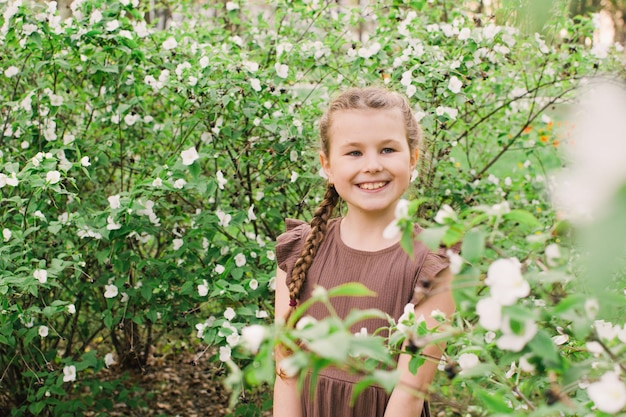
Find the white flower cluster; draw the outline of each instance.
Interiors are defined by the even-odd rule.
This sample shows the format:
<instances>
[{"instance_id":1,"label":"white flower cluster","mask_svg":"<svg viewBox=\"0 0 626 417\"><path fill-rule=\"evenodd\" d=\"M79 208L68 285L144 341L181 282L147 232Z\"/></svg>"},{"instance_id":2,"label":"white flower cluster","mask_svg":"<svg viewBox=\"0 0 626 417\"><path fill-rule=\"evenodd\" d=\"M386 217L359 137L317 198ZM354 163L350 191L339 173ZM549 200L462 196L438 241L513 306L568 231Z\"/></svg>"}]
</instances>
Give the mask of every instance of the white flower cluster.
<instances>
[{"instance_id":1,"label":"white flower cluster","mask_svg":"<svg viewBox=\"0 0 626 417\"><path fill-rule=\"evenodd\" d=\"M490 265L485 282L490 288L490 296L479 301L476 306L480 325L488 330L502 332L497 342L497 346L501 349L519 352L535 335L538 329L537 325L532 318L528 318L523 324L523 330L521 334L512 330L510 316L503 315L502 306L510 306L516 303L518 299L528 296L530 292L530 286L521 273L521 265L517 258L498 259Z\"/></svg>"},{"instance_id":2,"label":"white flower cluster","mask_svg":"<svg viewBox=\"0 0 626 417\"><path fill-rule=\"evenodd\" d=\"M401 236L402 231L399 226L400 220L404 219L408 219L409 215L409 201L405 199L400 199L397 204L395 210L394 216L395 216L394 220L387 226L383 232L383 237L390 240L399 239Z\"/></svg>"}]
</instances>

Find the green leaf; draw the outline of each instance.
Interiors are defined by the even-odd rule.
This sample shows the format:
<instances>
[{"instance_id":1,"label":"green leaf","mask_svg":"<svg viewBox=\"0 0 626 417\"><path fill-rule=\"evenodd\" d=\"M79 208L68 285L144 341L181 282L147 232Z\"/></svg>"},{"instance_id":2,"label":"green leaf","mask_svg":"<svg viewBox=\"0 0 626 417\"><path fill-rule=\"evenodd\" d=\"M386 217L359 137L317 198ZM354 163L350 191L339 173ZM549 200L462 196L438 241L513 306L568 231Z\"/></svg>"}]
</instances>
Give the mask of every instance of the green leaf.
<instances>
[{"instance_id":1,"label":"green leaf","mask_svg":"<svg viewBox=\"0 0 626 417\"><path fill-rule=\"evenodd\" d=\"M472 263L478 262L482 258L484 251L486 237L485 233L481 231L476 229L472 229L466 233L463 239L461 252L461 256L469 262Z\"/></svg>"},{"instance_id":2,"label":"green leaf","mask_svg":"<svg viewBox=\"0 0 626 417\"><path fill-rule=\"evenodd\" d=\"M433 251L437 251L441 244L442 240L448 229L448 226L443 226L441 227L433 227L422 230L417 237L417 239L424 243L427 247Z\"/></svg>"},{"instance_id":3,"label":"green leaf","mask_svg":"<svg viewBox=\"0 0 626 417\"><path fill-rule=\"evenodd\" d=\"M352 326L360 321L367 319L374 318L386 319L387 315L380 310L376 309L368 309L364 310L354 309L346 316L344 320L344 324L348 327Z\"/></svg>"},{"instance_id":4,"label":"green leaf","mask_svg":"<svg viewBox=\"0 0 626 417\"><path fill-rule=\"evenodd\" d=\"M534 227L540 226L540 223L535 216L526 210L516 209L504 214L502 217L505 219L513 221L518 223L523 224Z\"/></svg>"},{"instance_id":5,"label":"green leaf","mask_svg":"<svg viewBox=\"0 0 626 417\"><path fill-rule=\"evenodd\" d=\"M544 330L540 330L528 344L528 345L533 352L539 356L547 368L559 368L561 363L560 357L556 347L552 340Z\"/></svg>"},{"instance_id":6,"label":"green leaf","mask_svg":"<svg viewBox=\"0 0 626 417\"><path fill-rule=\"evenodd\" d=\"M326 337L314 341L308 344L309 349L321 357L329 359L334 361L341 362L345 361L348 357L350 345L350 334L341 332L335 332Z\"/></svg>"},{"instance_id":7,"label":"green leaf","mask_svg":"<svg viewBox=\"0 0 626 417\"><path fill-rule=\"evenodd\" d=\"M510 409L506 403L502 395L497 393L492 392L488 392L482 389L478 388L476 392L476 396L481 400L479 401L490 410L499 413L512 414L513 410Z\"/></svg>"},{"instance_id":8,"label":"green leaf","mask_svg":"<svg viewBox=\"0 0 626 417\"><path fill-rule=\"evenodd\" d=\"M383 387L387 393L391 392L397 384L401 373L397 370L389 371L375 370L372 374L361 379L355 384L352 393L351 404L355 404L353 403L363 390L372 385L379 385Z\"/></svg>"},{"instance_id":9,"label":"green leaf","mask_svg":"<svg viewBox=\"0 0 626 417\"><path fill-rule=\"evenodd\" d=\"M376 296L376 293L372 291L364 285L360 283L354 282L350 282L352 283L343 284L328 290L328 297L346 296L365 297L365 296L372 297Z\"/></svg>"}]
</instances>

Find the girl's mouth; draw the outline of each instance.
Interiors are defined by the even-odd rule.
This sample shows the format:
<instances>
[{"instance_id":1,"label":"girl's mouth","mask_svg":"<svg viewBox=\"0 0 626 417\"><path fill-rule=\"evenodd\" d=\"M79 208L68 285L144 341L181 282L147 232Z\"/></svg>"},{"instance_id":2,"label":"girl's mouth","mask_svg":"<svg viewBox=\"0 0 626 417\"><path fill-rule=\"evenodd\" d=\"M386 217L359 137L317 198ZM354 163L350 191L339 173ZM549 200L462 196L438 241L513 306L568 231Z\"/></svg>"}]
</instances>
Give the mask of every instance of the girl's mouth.
<instances>
[{"instance_id":1,"label":"girl's mouth","mask_svg":"<svg viewBox=\"0 0 626 417\"><path fill-rule=\"evenodd\" d=\"M386 182L380 181L382 182L371 182L358 184L358 187L365 190L374 190L379 189L383 187L388 183Z\"/></svg>"}]
</instances>

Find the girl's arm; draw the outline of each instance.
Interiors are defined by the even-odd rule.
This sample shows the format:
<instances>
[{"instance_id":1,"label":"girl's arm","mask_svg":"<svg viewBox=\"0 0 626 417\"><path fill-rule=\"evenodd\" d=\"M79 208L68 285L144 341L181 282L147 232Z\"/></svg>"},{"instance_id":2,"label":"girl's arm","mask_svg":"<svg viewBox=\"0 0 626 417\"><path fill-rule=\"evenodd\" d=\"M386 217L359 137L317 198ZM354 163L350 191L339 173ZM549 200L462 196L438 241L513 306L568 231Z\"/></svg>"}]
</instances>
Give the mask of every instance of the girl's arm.
<instances>
[{"instance_id":1,"label":"girl's arm","mask_svg":"<svg viewBox=\"0 0 626 417\"><path fill-rule=\"evenodd\" d=\"M280 349L275 349L275 358L277 374L274 387L273 417L301 417L302 413L299 393L297 389L297 378L280 377L280 363L284 356ZM279 268L277 269L275 299L275 320L281 320L285 316L289 307L289 296L286 284L286 272Z\"/></svg>"},{"instance_id":2,"label":"girl's arm","mask_svg":"<svg viewBox=\"0 0 626 417\"><path fill-rule=\"evenodd\" d=\"M398 367L401 371L400 381L392 393L385 412L385 417L421 416L424 400L415 392L425 393L437 370L438 360L444 351L445 343L435 345L429 345L421 351L426 357L426 361L418 370L416 374L412 374L409 370L409 363L411 356L407 354L400 355L398 362ZM438 309L448 316L454 312L455 306L451 290L452 274L448 267L439 273L434 281L437 285L430 291L433 295L428 297L414 309L417 318L423 315L430 329L439 323L431 317L431 311Z\"/></svg>"}]
</instances>

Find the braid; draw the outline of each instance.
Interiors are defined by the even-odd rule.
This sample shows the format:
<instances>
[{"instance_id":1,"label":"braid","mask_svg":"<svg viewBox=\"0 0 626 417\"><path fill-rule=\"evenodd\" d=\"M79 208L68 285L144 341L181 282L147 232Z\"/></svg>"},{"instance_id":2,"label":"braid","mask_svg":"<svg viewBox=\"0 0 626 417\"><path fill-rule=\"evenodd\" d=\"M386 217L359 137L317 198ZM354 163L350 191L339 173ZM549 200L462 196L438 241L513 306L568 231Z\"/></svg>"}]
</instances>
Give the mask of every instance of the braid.
<instances>
[{"instance_id":1,"label":"braid","mask_svg":"<svg viewBox=\"0 0 626 417\"><path fill-rule=\"evenodd\" d=\"M323 200L315 212L310 224L311 228L310 232L303 246L300 257L295 262L288 285L290 301L290 307L285 319L287 321L299 299L301 289L305 281L307 272L311 265L321 243L326 235L328 222L330 220L333 210L339 201L339 196L334 186L329 184L326 190Z\"/></svg>"}]
</instances>

